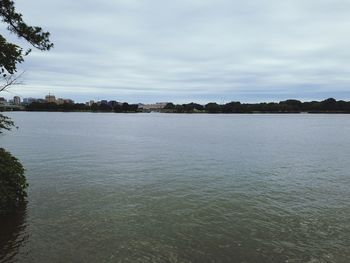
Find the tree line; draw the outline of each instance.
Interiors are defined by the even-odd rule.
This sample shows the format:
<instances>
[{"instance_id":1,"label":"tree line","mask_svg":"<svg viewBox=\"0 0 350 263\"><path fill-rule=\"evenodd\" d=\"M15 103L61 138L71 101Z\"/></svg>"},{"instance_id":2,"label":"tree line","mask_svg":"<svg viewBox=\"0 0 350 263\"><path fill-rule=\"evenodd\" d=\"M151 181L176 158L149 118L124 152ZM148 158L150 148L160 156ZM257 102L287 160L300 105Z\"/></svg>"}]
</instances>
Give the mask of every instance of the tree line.
<instances>
[{"instance_id":1,"label":"tree line","mask_svg":"<svg viewBox=\"0 0 350 263\"><path fill-rule=\"evenodd\" d=\"M115 103L114 105L106 104L102 104L94 103L90 105L87 105L83 103L70 103L58 104L51 102L49 103L33 102L24 108L27 111L58 111L69 112L73 111L84 112L114 112L119 113L138 112L138 104L130 104L126 102L119 104Z\"/></svg>"},{"instance_id":2,"label":"tree line","mask_svg":"<svg viewBox=\"0 0 350 263\"><path fill-rule=\"evenodd\" d=\"M278 102L262 103L243 103L235 101L224 104L218 104L213 102L202 105L197 103L179 104L169 103L159 112L170 113L242 113L299 113L303 112L312 113L350 113L350 102L346 101L330 98L322 101L302 102L298 100L287 100ZM25 110L30 111L74 111L107 112L125 113L132 112L142 112L142 108L139 108L137 104L120 103L106 104L95 103L91 105L87 105L82 103L66 103L62 104L34 102L25 107Z\"/></svg>"},{"instance_id":3,"label":"tree line","mask_svg":"<svg viewBox=\"0 0 350 263\"><path fill-rule=\"evenodd\" d=\"M278 102L262 103L243 103L235 101L220 105L214 102L203 105L195 103L183 104L178 104L168 103L162 111L172 113L299 113L303 112L314 113L350 113L350 102L340 100L338 101L332 98L330 98L322 101L302 102L298 100L287 100Z\"/></svg>"}]
</instances>

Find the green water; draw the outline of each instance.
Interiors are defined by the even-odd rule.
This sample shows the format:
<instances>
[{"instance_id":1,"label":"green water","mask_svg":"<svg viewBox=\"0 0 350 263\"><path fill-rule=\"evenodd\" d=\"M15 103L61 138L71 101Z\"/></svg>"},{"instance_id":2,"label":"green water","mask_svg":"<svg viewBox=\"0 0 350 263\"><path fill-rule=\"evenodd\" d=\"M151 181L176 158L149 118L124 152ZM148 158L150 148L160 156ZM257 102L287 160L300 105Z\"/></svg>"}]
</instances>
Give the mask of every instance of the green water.
<instances>
[{"instance_id":1,"label":"green water","mask_svg":"<svg viewBox=\"0 0 350 263\"><path fill-rule=\"evenodd\" d=\"M270 262L350 262L350 115L204 115L56 113L31 113L19 112L9 114L21 129L0 136L0 144L18 157L24 165L30 186L28 203L16 217L0 219L0 262Z\"/></svg>"}]
</instances>

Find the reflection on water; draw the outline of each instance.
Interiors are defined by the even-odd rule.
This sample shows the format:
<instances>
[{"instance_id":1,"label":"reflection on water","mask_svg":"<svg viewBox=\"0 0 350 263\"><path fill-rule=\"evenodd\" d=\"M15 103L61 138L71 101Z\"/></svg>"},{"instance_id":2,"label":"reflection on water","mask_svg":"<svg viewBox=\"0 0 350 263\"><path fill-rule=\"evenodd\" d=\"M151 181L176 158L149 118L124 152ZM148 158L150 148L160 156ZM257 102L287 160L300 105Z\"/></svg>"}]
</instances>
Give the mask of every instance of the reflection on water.
<instances>
[{"instance_id":1,"label":"reflection on water","mask_svg":"<svg viewBox=\"0 0 350 263\"><path fill-rule=\"evenodd\" d=\"M14 257L18 254L19 250L26 241L28 237L26 232L27 220L27 204L23 203L14 214L3 216L2 214L0 217L0 262L14 262Z\"/></svg>"}]
</instances>

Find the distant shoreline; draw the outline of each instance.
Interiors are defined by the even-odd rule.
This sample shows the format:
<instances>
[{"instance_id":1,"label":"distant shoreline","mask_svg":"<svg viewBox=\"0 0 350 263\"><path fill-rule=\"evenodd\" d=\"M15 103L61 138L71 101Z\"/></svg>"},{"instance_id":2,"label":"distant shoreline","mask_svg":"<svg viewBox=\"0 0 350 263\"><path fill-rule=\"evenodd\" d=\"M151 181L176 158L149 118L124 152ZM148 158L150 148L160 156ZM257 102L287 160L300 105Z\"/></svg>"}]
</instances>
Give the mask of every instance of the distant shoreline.
<instances>
[{"instance_id":1,"label":"distant shoreline","mask_svg":"<svg viewBox=\"0 0 350 263\"><path fill-rule=\"evenodd\" d=\"M179 104L175 104L170 102L166 103L144 104L130 104L126 102L109 101L105 100L91 103L75 103L71 102L67 103L47 102L33 102L29 104L5 105L0 105L0 111L12 111L47 112L88 112L135 113L148 113L152 112L167 113L190 114L276 114L350 114L350 101L336 100L332 98L321 101L302 102L298 100L287 100L278 102L244 103L234 101L224 104L218 104L214 102L203 105L197 103Z\"/></svg>"},{"instance_id":2,"label":"distant shoreline","mask_svg":"<svg viewBox=\"0 0 350 263\"><path fill-rule=\"evenodd\" d=\"M4 110L0 109L0 112L31 112L36 113L40 112L53 113L58 113L56 112L63 113L108 113L113 114L117 113L122 114L171 114L194 115L201 115L205 114L212 115L238 115L269 114L285 115L300 114L329 114L333 115L342 114L350 114L350 112L332 111L307 112L262 112L264 111L258 112L238 112L226 113L218 112L216 113L204 112L158 112L154 111L150 112L124 112L102 111L82 111L74 110L70 111L56 110L55 111L49 110Z\"/></svg>"}]
</instances>

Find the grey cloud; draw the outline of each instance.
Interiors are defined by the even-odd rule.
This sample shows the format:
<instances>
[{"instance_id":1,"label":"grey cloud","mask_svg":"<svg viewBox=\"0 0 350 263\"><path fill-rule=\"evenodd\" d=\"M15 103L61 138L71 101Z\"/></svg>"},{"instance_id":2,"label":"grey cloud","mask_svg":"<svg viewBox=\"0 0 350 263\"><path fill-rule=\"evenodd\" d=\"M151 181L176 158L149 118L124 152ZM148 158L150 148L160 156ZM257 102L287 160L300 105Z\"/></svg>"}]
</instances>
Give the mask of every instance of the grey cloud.
<instances>
[{"instance_id":1,"label":"grey cloud","mask_svg":"<svg viewBox=\"0 0 350 263\"><path fill-rule=\"evenodd\" d=\"M17 2L18 6L30 23L41 25L49 30L56 45L50 53L33 52L20 68L26 71L25 86L15 88L17 93L41 96L49 91L58 95L68 95L78 100L94 97L126 98L132 100L151 101L162 98L187 101L198 99L202 101L241 99L264 98L277 100L285 95L302 99L334 94L350 100L350 82L348 65L350 60L348 29L350 25L350 2L343 0L288 0L284 1L270 0L241 1L217 0L168 1L154 0L139 1L135 0L102 1L82 0L73 1L59 0L47 1Z\"/></svg>"}]
</instances>

